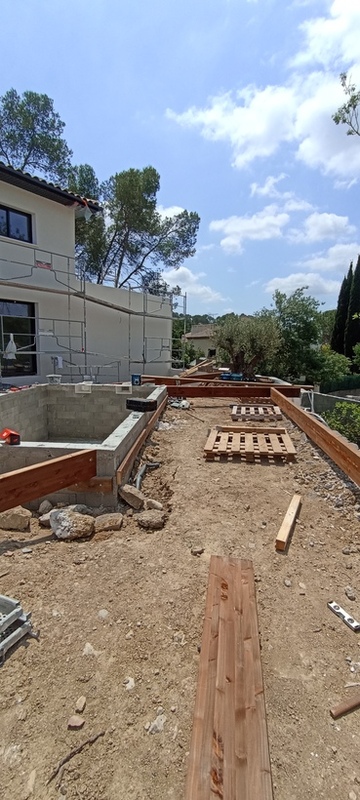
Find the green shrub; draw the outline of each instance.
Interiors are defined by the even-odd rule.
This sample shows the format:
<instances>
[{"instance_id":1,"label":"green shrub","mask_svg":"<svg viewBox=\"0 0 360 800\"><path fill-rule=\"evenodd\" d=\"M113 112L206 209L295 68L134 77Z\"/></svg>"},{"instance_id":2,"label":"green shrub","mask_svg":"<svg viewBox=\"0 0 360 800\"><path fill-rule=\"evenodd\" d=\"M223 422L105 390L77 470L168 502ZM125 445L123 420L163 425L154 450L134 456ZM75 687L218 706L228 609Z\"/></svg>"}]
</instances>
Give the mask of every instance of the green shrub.
<instances>
[{"instance_id":1,"label":"green shrub","mask_svg":"<svg viewBox=\"0 0 360 800\"><path fill-rule=\"evenodd\" d=\"M350 441L360 447L360 404L344 402L338 402L332 411L324 412L322 415L331 428L337 431L344 436Z\"/></svg>"}]
</instances>

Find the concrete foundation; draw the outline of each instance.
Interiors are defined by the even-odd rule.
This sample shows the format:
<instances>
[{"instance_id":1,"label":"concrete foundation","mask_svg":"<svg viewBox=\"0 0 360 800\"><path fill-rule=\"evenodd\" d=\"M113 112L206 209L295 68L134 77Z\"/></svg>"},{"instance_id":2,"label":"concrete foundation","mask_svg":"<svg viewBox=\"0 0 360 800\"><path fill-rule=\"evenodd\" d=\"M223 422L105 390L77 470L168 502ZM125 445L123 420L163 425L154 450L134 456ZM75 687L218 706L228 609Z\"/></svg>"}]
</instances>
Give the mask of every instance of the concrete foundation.
<instances>
[{"instance_id":1,"label":"concrete foundation","mask_svg":"<svg viewBox=\"0 0 360 800\"><path fill-rule=\"evenodd\" d=\"M118 502L118 488L116 482L116 470L150 419L151 413L128 412L126 408L126 398L129 394L116 385L61 384L57 385L40 385L14 393L0 395L0 430L8 426L21 434L21 444L17 446L1 445L0 450L0 473L11 471L84 449L95 449L97 454L97 477L112 478L112 492L71 492L66 489L46 497L53 503L82 503L92 507L104 506L116 509ZM133 387L133 395L156 399L158 406L166 395L166 388L160 386L153 389L148 385ZM45 497L41 497L28 506L35 509Z\"/></svg>"}]
</instances>

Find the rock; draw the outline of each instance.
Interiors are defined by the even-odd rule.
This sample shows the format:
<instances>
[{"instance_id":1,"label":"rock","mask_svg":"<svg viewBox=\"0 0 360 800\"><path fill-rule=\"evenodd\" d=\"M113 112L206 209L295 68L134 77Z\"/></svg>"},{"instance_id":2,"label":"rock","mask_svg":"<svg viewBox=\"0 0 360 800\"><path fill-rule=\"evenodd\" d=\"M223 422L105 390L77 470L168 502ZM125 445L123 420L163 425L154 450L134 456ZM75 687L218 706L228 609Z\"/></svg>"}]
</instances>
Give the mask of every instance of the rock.
<instances>
[{"instance_id":1,"label":"rock","mask_svg":"<svg viewBox=\"0 0 360 800\"><path fill-rule=\"evenodd\" d=\"M53 507L52 503L48 500L45 500L40 503L38 511L39 514L42 515L49 513L52 509Z\"/></svg>"},{"instance_id":2,"label":"rock","mask_svg":"<svg viewBox=\"0 0 360 800\"><path fill-rule=\"evenodd\" d=\"M93 516L93 509L83 504L74 504L66 507L66 510L79 514Z\"/></svg>"},{"instance_id":3,"label":"rock","mask_svg":"<svg viewBox=\"0 0 360 800\"><path fill-rule=\"evenodd\" d=\"M84 696L80 696L76 702L75 706L75 710L77 714L82 714L85 708L86 704L86 697Z\"/></svg>"},{"instance_id":4,"label":"rock","mask_svg":"<svg viewBox=\"0 0 360 800\"><path fill-rule=\"evenodd\" d=\"M131 691L135 686L135 679L129 676L125 678L124 685L126 690Z\"/></svg>"},{"instance_id":5,"label":"rock","mask_svg":"<svg viewBox=\"0 0 360 800\"><path fill-rule=\"evenodd\" d=\"M25 548L22 548L21 552L26 555L32 553L32 548L28 547L23 547Z\"/></svg>"},{"instance_id":6,"label":"rock","mask_svg":"<svg viewBox=\"0 0 360 800\"><path fill-rule=\"evenodd\" d=\"M292 587L290 586L292 585L290 580L289 579L285 579L284 581L284 585L288 588Z\"/></svg>"},{"instance_id":7,"label":"rock","mask_svg":"<svg viewBox=\"0 0 360 800\"><path fill-rule=\"evenodd\" d=\"M84 718L78 715L79 714L74 714L69 718L67 726L69 730L70 729L77 730L82 728L85 722Z\"/></svg>"},{"instance_id":8,"label":"rock","mask_svg":"<svg viewBox=\"0 0 360 800\"><path fill-rule=\"evenodd\" d=\"M41 527L50 528L51 528L50 519L50 512L48 512L39 517L39 520L38 520Z\"/></svg>"},{"instance_id":9,"label":"rock","mask_svg":"<svg viewBox=\"0 0 360 800\"><path fill-rule=\"evenodd\" d=\"M82 654L85 656L92 656L97 657L99 654L99 652L95 650L91 644L87 642L84 647L83 652Z\"/></svg>"},{"instance_id":10,"label":"rock","mask_svg":"<svg viewBox=\"0 0 360 800\"><path fill-rule=\"evenodd\" d=\"M115 513L111 513L103 514L97 517L96 517L94 525L95 529L95 533L102 531L118 531L122 527L123 521L123 515L117 512Z\"/></svg>"},{"instance_id":11,"label":"rock","mask_svg":"<svg viewBox=\"0 0 360 800\"><path fill-rule=\"evenodd\" d=\"M250 510L250 505L248 504L244 506L244 509L246 512Z\"/></svg>"},{"instance_id":12,"label":"rock","mask_svg":"<svg viewBox=\"0 0 360 800\"><path fill-rule=\"evenodd\" d=\"M349 800L357 800L357 795L352 789L349 793L348 798L349 796Z\"/></svg>"},{"instance_id":13,"label":"rock","mask_svg":"<svg viewBox=\"0 0 360 800\"><path fill-rule=\"evenodd\" d=\"M33 769L30 774L27 783L25 793L23 796L24 800L27 800L33 795L35 786L36 776L36 771L37 770Z\"/></svg>"},{"instance_id":14,"label":"rock","mask_svg":"<svg viewBox=\"0 0 360 800\"><path fill-rule=\"evenodd\" d=\"M154 734L162 732L164 728L164 725L166 721L166 716L163 714L159 714L156 719L152 722L151 723L148 730L149 734Z\"/></svg>"},{"instance_id":15,"label":"rock","mask_svg":"<svg viewBox=\"0 0 360 800\"><path fill-rule=\"evenodd\" d=\"M200 546L193 546L191 549L191 554L195 556L199 556L204 552L204 548Z\"/></svg>"},{"instance_id":16,"label":"rock","mask_svg":"<svg viewBox=\"0 0 360 800\"><path fill-rule=\"evenodd\" d=\"M104 609L101 609L98 613L98 618L103 621L104 621L109 617L109 613L108 610Z\"/></svg>"},{"instance_id":17,"label":"rock","mask_svg":"<svg viewBox=\"0 0 360 800\"><path fill-rule=\"evenodd\" d=\"M154 500L150 498L147 498L145 502L145 508L146 510L150 510L152 509L162 511L163 509L163 505L158 501Z\"/></svg>"},{"instance_id":18,"label":"rock","mask_svg":"<svg viewBox=\"0 0 360 800\"><path fill-rule=\"evenodd\" d=\"M0 513L0 529L18 531L25 531L29 530L32 515L30 511L20 506L18 506Z\"/></svg>"},{"instance_id":19,"label":"rock","mask_svg":"<svg viewBox=\"0 0 360 800\"><path fill-rule=\"evenodd\" d=\"M57 509L50 512L50 524L53 531L58 539L67 540L72 540L87 537L94 533L94 521L93 517L66 509Z\"/></svg>"},{"instance_id":20,"label":"rock","mask_svg":"<svg viewBox=\"0 0 360 800\"><path fill-rule=\"evenodd\" d=\"M351 554L351 550L349 546L347 546L342 549L342 553L345 555L349 555Z\"/></svg>"},{"instance_id":21,"label":"rock","mask_svg":"<svg viewBox=\"0 0 360 800\"><path fill-rule=\"evenodd\" d=\"M125 484L124 486L120 487L119 492L120 495L123 500L134 509L137 510L144 508L145 501L146 499L143 493L135 487L129 484Z\"/></svg>"},{"instance_id":22,"label":"rock","mask_svg":"<svg viewBox=\"0 0 360 800\"><path fill-rule=\"evenodd\" d=\"M353 588L351 586L347 586L344 591L346 595L349 600L354 601L356 600L356 595Z\"/></svg>"},{"instance_id":23,"label":"rock","mask_svg":"<svg viewBox=\"0 0 360 800\"><path fill-rule=\"evenodd\" d=\"M143 512L137 516L137 521L139 526L147 530L154 530L163 529L165 522L165 514L163 511L153 510L149 510Z\"/></svg>"}]
</instances>

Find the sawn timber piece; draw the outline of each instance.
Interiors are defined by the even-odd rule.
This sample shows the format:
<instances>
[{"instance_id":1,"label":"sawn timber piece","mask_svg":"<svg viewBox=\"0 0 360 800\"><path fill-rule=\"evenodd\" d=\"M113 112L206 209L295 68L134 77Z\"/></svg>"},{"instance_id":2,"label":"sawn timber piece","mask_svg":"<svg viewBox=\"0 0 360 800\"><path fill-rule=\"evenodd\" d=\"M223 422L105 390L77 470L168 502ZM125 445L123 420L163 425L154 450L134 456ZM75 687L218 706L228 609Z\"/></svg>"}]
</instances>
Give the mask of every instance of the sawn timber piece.
<instances>
[{"instance_id":1,"label":"sawn timber piece","mask_svg":"<svg viewBox=\"0 0 360 800\"><path fill-rule=\"evenodd\" d=\"M252 562L231 557L211 556L195 706L185 794L185 800L268 800L273 800L264 692L261 663L253 567Z\"/></svg>"}]
</instances>

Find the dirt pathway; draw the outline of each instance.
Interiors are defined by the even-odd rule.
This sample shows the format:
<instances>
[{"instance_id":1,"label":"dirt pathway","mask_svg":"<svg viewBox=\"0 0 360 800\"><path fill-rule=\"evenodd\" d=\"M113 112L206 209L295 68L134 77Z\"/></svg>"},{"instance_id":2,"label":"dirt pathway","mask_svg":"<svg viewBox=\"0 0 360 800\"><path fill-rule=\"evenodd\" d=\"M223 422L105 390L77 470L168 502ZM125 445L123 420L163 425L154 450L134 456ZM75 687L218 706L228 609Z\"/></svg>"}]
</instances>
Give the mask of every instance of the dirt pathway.
<instances>
[{"instance_id":1,"label":"dirt pathway","mask_svg":"<svg viewBox=\"0 0 360 800\"><path fill-rule=\"evenodd\" d=\"M73 800L179 800L183 797L195 696L209 560L213 552L254 559L262 655L275 800L360 799L360 710L334 723L328 708L358 689L344 686L360 681L360 654L357 636L327 610L327 600L334 599L360 617L360 547L358 495L293 425L287 423L299 453L295 465L271 466L204 462L202 452L209 426L230 420L227 403L197 400L190 413L168 410L164 418L172 427L155 432L147 454L163 462L161 468L144 478L144 493L163 502L169 512L165 529L148 535L137 527L135 514L127 514L121 532L86 542L61 543L50 538L34 519L31 535L0 532L0 592L19 598L41 632L40 642L31 640L10 654L1 670L0 765L0 795L5 800L51 800L64 797ZM286 555L275 554L274 539L294 491L300 491L304 502L289 551ZM66 765L59 778L45 784L58 761L81 742L104 729L107 733ZM67 722L80 695L87 697L82 731L67 731ZM350 583L359 601L349 602L343 591ZM162 731L151 734L148 726L157 719ZM205 548L200 558L191 554L193 547ZM33 551L28 554L21 552L26 545Z\"/></svg>"}]
</instances>

